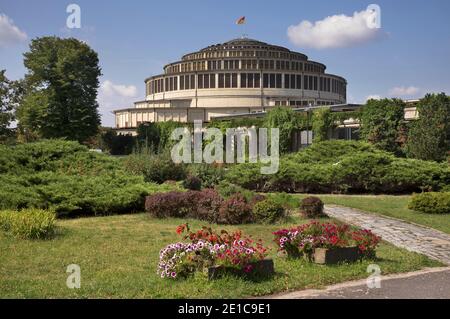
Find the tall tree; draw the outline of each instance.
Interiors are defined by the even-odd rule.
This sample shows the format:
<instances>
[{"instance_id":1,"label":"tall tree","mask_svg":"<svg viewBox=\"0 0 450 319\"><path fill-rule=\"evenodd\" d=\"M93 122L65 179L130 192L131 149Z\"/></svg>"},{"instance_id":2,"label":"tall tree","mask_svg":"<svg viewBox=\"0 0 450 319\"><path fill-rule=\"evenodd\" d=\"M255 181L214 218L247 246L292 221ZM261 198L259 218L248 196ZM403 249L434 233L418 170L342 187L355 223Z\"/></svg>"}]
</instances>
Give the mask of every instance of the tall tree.
<instances>
[{"instance_id":1,"label":"tall tree","mask_svg":"<svg viewBox=\"0 0 450 319\"><path fill-rule=\"evenodd\" d=\"M419 101L417 108L419 117L412 125L408 134L408 138L405 149L408 157L416 158L426 160L430 160L441 161L446 159L450 151L450 98L443 93L439 94L429 94Z\"/></svg>"},{"instance_id":2,"label":"tall tree","mask_svg":"<svg viewBox=\"0 0 450 319\"><path fill-rule=\"evenodd\" d=\"M5 70L0 70L0 140L3 141L8 138L12 136L12 131L10 127L11 124L14 120L14 112L17 106L20 102L21 97L23 93L23 82L19 80L20 81L14 81L8 80L5 74Z\"/></svg>"},{"instance_id":3,"label":"tall tree","mask_svg":"<svg viewBox=\"0 0 450 319\"><path fill-rule=\"evenodd\" d=\"M399 99L386 99L378 100L370 99L362 109L361 118L361 127L360 132L363 139L383 150L398 154L402 154L401 136L402 128L405 124L404 117L404 113L405 103Z\"/></svg>"},{"instance_id":4,"label":"tall tree","mask_svg":"<svg viewBox=\"0 0 450 319\"><path fill-rule=\"evenodd\" d=\"M6 136L8 132L8 128L12 120L12 106L10 102L10 84L9 80L5 77L5 70L1 70L0 73L0 138Z\"/></svg>"},{"instance_id":5,"label":"tall tree","mask_svg":"<svg viewBox=\"0 0 450 319\"><path fill-rule=\"evenodd\" d=\"M30 47L30 51L24 54L24 64L28 71L25 78L27 90L24 98L17 112L19 123L19 128L22 133L45 138L66 138L83 142L97 133L100 122L100 117L98 112L97 95L101 73L98 56L87 44L73 38L63 39L56 37L43 37L32 40Z\"/></svg>"}]
</instances>

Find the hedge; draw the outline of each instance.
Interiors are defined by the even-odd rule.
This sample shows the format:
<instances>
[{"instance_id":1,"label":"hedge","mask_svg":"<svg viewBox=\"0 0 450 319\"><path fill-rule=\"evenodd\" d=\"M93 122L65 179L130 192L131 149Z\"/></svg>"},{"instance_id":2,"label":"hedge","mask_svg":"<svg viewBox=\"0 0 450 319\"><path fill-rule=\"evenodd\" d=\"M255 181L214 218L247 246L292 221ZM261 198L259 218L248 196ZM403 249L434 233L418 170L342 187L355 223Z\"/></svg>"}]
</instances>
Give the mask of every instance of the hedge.
<instances>
[{"instance_id":1,"label":"hedge","mask_svg":"<svg viewBox=\"0 0 450 319\"><path fill-rule=\"evenodd\" d=\"M98 215L142 211L144 207L145 196L155 192L173 189L173 186L146 183L143 176L132 175L127 172L120 161L107 155L91 152L85 147L75 142L59 140L45 140L39 142L18 145L14 147L8 147L2 146L0 158L0 209L8 209L12 210L30 208L50 209L55 211L58 216L67 215Z\"/></svg>"},{"instance_id":2,"label":"hedge","mask_svg":"<svg viewBox=\"0 0 450 319\"><path fill-rule=\"evenodd\" d=\"M260 173L260 164L243 164L231 166L225 178L229 182L252 190L267 192L281 191L293 193L328 193L332 192L345 193L408 193L422 191L438 191L450 183L450 168L448 164L429 161L415 160L396 157L390 153L378 150L366 143L342 141L327 141L314 144L308 148L297 153L285 156L280 159L280 167L278 173L271 175L264 175Z\"/></svg>"},{"instance_id":3,"label":"hedge","mask_svg":"<svg viewBox=\"0 0 450 319\"><path fill-rule=\"evenodd\" d=\"M411 199L408 208L419 212L431 214L450 214L450 192L444 192L440 193L436 192L431 192L429 193L414 194Z\"/></svg>"}]
</instances>

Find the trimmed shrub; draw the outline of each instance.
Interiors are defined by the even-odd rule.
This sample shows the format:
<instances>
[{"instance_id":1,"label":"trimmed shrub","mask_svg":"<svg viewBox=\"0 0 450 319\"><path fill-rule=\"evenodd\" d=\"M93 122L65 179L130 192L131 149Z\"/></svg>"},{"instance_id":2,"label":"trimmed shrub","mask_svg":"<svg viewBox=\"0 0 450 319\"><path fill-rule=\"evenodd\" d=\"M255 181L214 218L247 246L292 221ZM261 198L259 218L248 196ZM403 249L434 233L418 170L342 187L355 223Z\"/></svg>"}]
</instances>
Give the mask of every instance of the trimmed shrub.
<instances>
[{"instance_id":1,"label":"trimmed shrub","mask_svg":"<svg viewBox=\"0 0 450 319\"><path fill-rule=\"evenodd\" d=\"M187 199L186 193L175 191L164 193L159 193L146 197L145 207L146 211L150 213L153 216L158 218L175 217L185 217L188 212Z\"/></svg>"},{"instance_id":2,"label":"trimmed shrub","mask_svg":"<svg viewBox=\"0 0 450 319\"><path fill-rule=\"evenodd\" d=\"M237 193L241 194L245 197L247 201L251 202L253 199L257 194L254 192L237 185L224 181L223 181L218 184L216 188L216 189L222 197L227 198L231 197L232 196Z\"/></svg>"},{"instance_id":3,"label":"trimmed shrub","mask_svg":"<svg viewBox=\"0 0 450 319\"><path fill-rule=\"evenodd\" d=\"M408 206L409 209L424 213L431 214L450 214L450 192L443 192L441 193L428 193L414 194L412 197L410 202Z\"/></svg>"},{"instance_id":4,"label":"trimmed shrub","mask_svg":"<svg viewBox=\"0 0 450 319\"><path fill-rule=\"evenodd\" d=\"M170 186L145 183L143 176L131 176L125 170L121 161L108 155L91 152L85 147L75 142L70 142L59 140L45 140L40 142L17 145L13 147L2 147L0 154L0 209L11 210L30 208L48 209L56 212L57 216L68 215L101 215L117 213L127 213L144 210L144 196L157 191L170 190Z\"/></svg>"},{"instance_id":5,"label":"trimmed shrub","mask_svg":"<svg viewBox=\"0 0 450 319\"><path fill-rule=\"evenodd\" d=\"M137 175L143 175L146 182L153 182L161 184L168 180L180 181L186 178L186 170L183 164L175 164L168 153L164 153L162 154L134 154L126 157L123 161L126 170L131 173Z\"/></svg>"},{"instance_id":6,"label":"trimmed shrub","mask_svg":"<svg viewBox=\"0 0 450 319\"><path fill-rule=\"evenodd\" d=\"M13 236L24 239L41 239L48 238L54 235L56 218L54 212L36 209L29 209L21 211L0 211L0 229Z\"/></svg>"},{"instance_id":7,"label":"trimmed shrub","mask_svg":"<svg viewBox=\"0 0 450 319\"><path fill-rule=\"evenodd\" d=\"M218 218L217 223L222 224L240 224L249 223L253 221L252 214L252 208L246 199L242 194L237 193L224 201L221 206L219 210L219 214Z\"/></svg>"},{"instance_id":8,"label":"trimmed shrub","mask_svg":"<svg viewBox=\"0 0 450 319\"><path fill-rule=\"evenodd\" d=\"M183 184L182 184L185 189L192 190L201 190L202 186L202 182L201 181L198 177L190 175L183 181Z\"/></svg>"},{"instance_id":9,"label":"trimmed shrub","mask_svg":"<svg viewBox=\"0 0 450 319\"><path fill-rule=\"evenodd\" d=\"M219 209L223 201L219 194L215 190L209 189L205 189L201 191L195 191L181 192L175 191L155 194L147 197L145 205L147 211L153 216L159 218L166 218L170 217L181 218L193 218L208 221L212 223L217 221L219 213Z\"/></svg>"},{"instance_id":10,"label":"trimmed shrub","mask_svg":"<svg viewBox=\"0 0 450 319\"><path fill-rule=\"evenodd\" d=\"M316 218L326 216L324 213L324 204L320 198L314 196L310 196L305 198L301 200L301 212L305 217L312 218Z\"/></svg>"},{"instance_id":11,"label":"trimmed shrub","mask_svg":"<svg viewBox=\"0 0 450 319\"><path fill-rule=\"evenodd\" d=\"M398 194L424 191L438 191L450 183L450 166L445 163L398 158L389 153L377 150L366 143L362 143L342 141L327 141L314 144L305 150L280 158L280 170L274 175L264 175L260 173L260 164L254 164L248 163L230 166L226 176L226 181L251 190L265 192L312 193L394 193Z\"/></svg>"},{"instance_id":12,"label":"trimmed shrub","mask_svg":"<svg viewBox=\"0 0 450 319\"><path fill-rule=\"evenodd\" d=\"M219 164L207 164L204 163L200 164L192 164L188 166L189 174L197 177L201 180L203 188L213 188L217 186L224 178L225 173L223 167Z\"/></svg>"},{"instance_id":13,"label":"trimmed shrub","mask_svg":"<svg viewBox=\"0 0 450 319\"><path fill-rule=\"evenodd\" d=\"M265 200L257 202L253 207L253 214L255 221L266 224L270 224L275 222L285 217L285 210L282 205L276 202L269 198Z\"/></svg>"},{"instance_id":14,"label":"trimmed shrub","mask_svg":"<svg viewBox=\"0 0 450 319\"><path fill-rule=\"evenodd\" d=\"M188 199L187 203L188 211L187 217L194 218L207 221L211 223L218 223L219 214L219 210L223 202L223 198L218 194L216 190L212 189L204 189L201 191L190 191L186 193Z\"/></svg>"}]
</instances>

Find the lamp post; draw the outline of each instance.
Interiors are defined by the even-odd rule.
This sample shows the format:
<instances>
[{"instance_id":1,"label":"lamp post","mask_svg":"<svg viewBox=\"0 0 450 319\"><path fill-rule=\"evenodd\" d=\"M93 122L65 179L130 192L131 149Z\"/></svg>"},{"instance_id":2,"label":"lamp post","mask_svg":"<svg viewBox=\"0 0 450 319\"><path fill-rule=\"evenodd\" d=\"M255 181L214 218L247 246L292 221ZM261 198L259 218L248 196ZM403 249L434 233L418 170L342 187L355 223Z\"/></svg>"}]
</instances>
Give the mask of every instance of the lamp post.
<instances>
[{"instance_id":1,"label":"lamp post","mask_svg":"<svg viewBox=\"0 0 450 319\"><path fill-rule=\"evenodd\" d=\"M307 146L309 146L310 145L309 140L310 121L311 119L310 120L311 112L311 108L312 106L310 102L307 108L306 107L307 117L307 128L306 132L307 136Z\"/></svg>"}]
</instances>

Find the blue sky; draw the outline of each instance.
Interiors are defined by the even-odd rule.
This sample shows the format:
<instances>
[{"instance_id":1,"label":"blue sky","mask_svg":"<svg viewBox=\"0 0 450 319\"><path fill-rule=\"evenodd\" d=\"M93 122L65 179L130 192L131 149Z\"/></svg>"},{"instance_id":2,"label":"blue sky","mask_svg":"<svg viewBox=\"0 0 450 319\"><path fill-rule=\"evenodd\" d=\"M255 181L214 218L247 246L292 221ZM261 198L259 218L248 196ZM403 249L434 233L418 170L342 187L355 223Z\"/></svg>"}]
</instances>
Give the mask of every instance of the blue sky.
<instances>
[{"instance_id":1,"label":"blue sky","mask_svg":"<svg viewBox=\"0 0 450 319\"><path fill-rule=\"evenodd\" d=\"M231 0L223 1L203 0L179 1L97 0L93 1L77 0L68 1L54 0L0 0L0 69L6 69L8 78L17 79L25 74L21 54L27 50L30 39L43 35L72 36L86 41L98 52L103 73L99 95L103 125L113 125L112 109L130 106L132 102L144 98L144 79L148 76L161 73L164 64L178 60L183 54L238 37L245 32L251 38L283 46L307 54L309 58L327 64L327 72L344 76L348 82L348 102L364 102L368 96L412 98L420 97L426 92L450 92L450 18L450 0L421 1L417 0L361 1L354 0L292 1L239 1ZM314 24L331 16L344 15L351 19L354 13L364 11L370 3L377 3L381 9L381 28L375 36L362 37L358 41L325 33L340 32L338 26L323 30L318 33L301 34L305 29L297 30L303 41L296 41L288 35L288 28L307 20ZM66 24L66 6L72 2L81 6L81 29L67 29ZM235 25L235 20L241 16L246 16L247 24L243 27ZM335 44L319 46L319 37L334 40Z\"/></svg>"}]
</instances>

